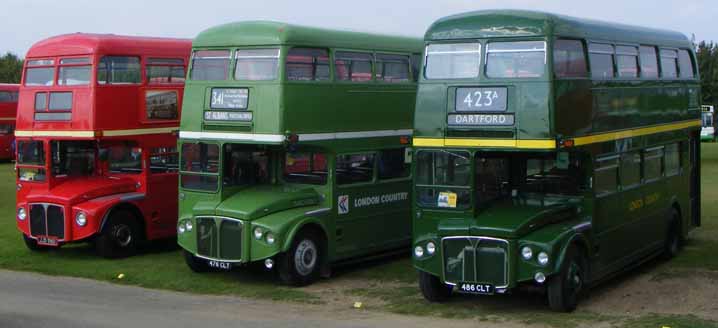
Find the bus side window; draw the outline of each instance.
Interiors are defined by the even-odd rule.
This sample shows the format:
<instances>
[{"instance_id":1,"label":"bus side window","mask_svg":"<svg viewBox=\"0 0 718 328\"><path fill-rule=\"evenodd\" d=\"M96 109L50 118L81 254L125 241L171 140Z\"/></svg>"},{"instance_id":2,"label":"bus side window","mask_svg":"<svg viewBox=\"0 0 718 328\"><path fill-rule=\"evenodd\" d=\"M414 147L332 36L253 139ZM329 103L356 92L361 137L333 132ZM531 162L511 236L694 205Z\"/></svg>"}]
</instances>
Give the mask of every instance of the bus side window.
<instances>
[{"instance_id":1,"label":"bus side window","mask_svg":"<svg viewBox=\"0 0 718 328\"><path fill-rule=\"evenodd\" d=\"M676 50L664 49L660 49L660 58L662 77L665 79L673 79L677 78L677 70L678 70L677 66L678 54Z\"/></svg>"},{"instance_id":2,"label":"bus side window","mask_svg":"<svg viewBox=\"0 0 718 328\"><path fill-rule=\"evenodd\" d=\"M396 149L389 149L381 150L379 154L378 169L378 175L380 180L383 180L408 177L410 174L410 165L406 160L406 148L398 148Z\"/></svg>"},{"instance_id":3,"label":"bus side window","mask_svg":"<svg viewBox=\"0 0 718 328\"><path fill-rule=\"evenodd\" d=\"M640 70L642 78L647 78L658 79L658 63L656 51L655 47L651 46L640 46Z\"/></svg>"},{"instance_id":4,"label":"bus side window","mask_svg":"<svg viewBox=\"0 0 718 328\"><path fill-rule=\"evenodd\" d=\"M177 151L176 147L161 147L159 148L154 148L151 150L150 161L150 168L152 173L176 173L179 169L179 155Z\"/></svg>"},{"instance_id":5,"label":"bus side window","mask_svg":"<svg viewBox=\"0 0 718 328\"><path fill-rule=\"evenodd\" d=\"M614 76L614 64L613 66L614 49L613 45L606 44L590 43L589 48L591 75L593 79L612 79Z\"/></svg>"},{"instance_id":6,"label":"bus side window","mask_svg":"<svg viewBox=\"0 0 718 328\"><path fill-rule=\"evenodd\" d=\"M411 67L412 71L413 81L418 81L419 76L421 68L421 62L422 58L421 54L412 54L410 59L411 63Z\"/></svg>"},{"instance_id":7,"label":"bus side window","mask_svg":"<svg viewBox=\"0 0 718 328\"><path fill-rule=\"evenodd\" d=\"M666 176L673 176L678 174L680 170L681 163L680 162L680 151L678 143L674 143L665 146L665 168Z\"/></svg>"},{"instance_id":8,"label":"bus side window","mask_svg":"<svg viewBox=\"0 0 718 328\"><path fill-rule=\"evenodd\" d=\"M353 154L337 155L336 170L337 183L340 185L367 182L371 182L373 179L375 154L371 153L364 154Z\"/></svg>"},{"instance_id":9,"label":"bus side window","mask_svg":"<svg viewBox=\"0 0 718 328\"><path fill-rule=\"evenodd\" d=\"M391 83L404 82L408 82L409 80L410 65L408 56L401 55L381 54L376 54L376 79Z\"/></svg>"},{"instance_id":10,"label":"bus side window","mask_svg":"<svg viewBox=\"0 0 718 328\"><path fill-rule=\"evenodd\" d=\"M618 71L618 76L622 78L638 78L638 49L633 46L616 46L616 59Z\"/></svg>"},{"instance_id":11,"label":"bus side window","mask_svg":"<svg viewBox=\"0 0 718 328\"><path fill-rule=\"evenodd\" d=\"M641 156L639 152L629 152L621 155L620 162L620 167L619 171L621 188L625 189L636 186L641 183Z\"/></svg>"},{"instance_id":12,"label":"bus side window","mask_svg":"<svg viewBox=\"0 0 718 328\"><path fill-rule=\"evenodd\" d=\"M658 179L663 176L663 163L664 151L662 146L657 148L649 149L644 151L643 158L643 169L644 179L647 181L652 181Z\"/></svg>"},{"instance_id":13,"label":"bus side window","mask_svg":"<svg viewBox=\"0 0 718 328\"><path fill-rule=\"evenodd\" d=\"M335 69L335 76L337 80L346 81L361 82L372 81L372 72L373 56L367 53L345 52L336 52L334 61Z\"/></svg>"},{"instance_id":14,"label":"bus side window","mask_svg":"<svg viewBox=\"0 0 718 328\"><path fill-rule=\"evenodd\" d=\"M147 60L146 73L147 79L149 84L179 84L184 83L185 77L184 60L180 58L175 59L171 58L150 58Z\"/></svg>"},{"instance_id":15,"label":"bus side window","mask_svg":"<svg viewBox=\"0 0 718 328\"><path fill-rule=\"evenodd\" d=\"M294 81L326 81L330 79L329 66L329 56L327 50L322 49L300 48L293 48L288 51L286 62L286 72L287 80Z\"/></svg>"},{"instance_id":16,"label":"bus side window","mask_svg":"<svg viewBox=\"0 0 718 328\"><path fill-rule=\"evenodd\" d=\"M587 70L586 61L583 43L578 40L565 40L561 39L555 41L553 54L554 58L554 69L556 77L563 78L578 78L587 76Z\"/></svg>"},{"instance_id":17,"label":"bus side window","mask_svg":"<svg viewBox=\"0 0 718 328\"><path fill-rule=\"evenodd\" d=\"M687 50L681 49L678 53L679 72L681 78L690 79L695 77L694 67L689 53Z\"/></svg>"},{"instance_id":18,"label":"bus side window","mask_svg":"<svg viewBox=\"0 0 718 328\"><path fill-rule=\"evenodd\" d=\"M595 163L594 177L593 186L595 194L599 196L612 193L617 191L618 183L618 156L610 156L612 157L601 158L597 159Z\"/></svg>"}]
</instances>

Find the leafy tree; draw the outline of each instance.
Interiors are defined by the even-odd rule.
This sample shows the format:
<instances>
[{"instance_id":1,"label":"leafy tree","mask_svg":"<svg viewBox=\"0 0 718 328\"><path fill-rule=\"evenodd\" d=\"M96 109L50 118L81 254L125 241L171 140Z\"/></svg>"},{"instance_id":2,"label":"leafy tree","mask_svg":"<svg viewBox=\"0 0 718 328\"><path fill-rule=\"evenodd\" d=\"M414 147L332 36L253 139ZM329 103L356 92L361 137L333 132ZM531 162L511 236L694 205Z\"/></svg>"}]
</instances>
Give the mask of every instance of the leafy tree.
<instances>
[{"instance_id":1,"label":"leafy tree","mask_svg":"<svg viewBox=\"0 0 718 328\"><path fill-rule=\"evenodd\" d=\"M19 83L21 79L22 72L23 60L14 54L9 52L4 55L0 57L0 83Z\"/></svg>"},{"instance_id":2,"label":"leafy tree","mask_svg":"<svg viewBox=\"0 0 718 328\"><path fill-rule=\"evenodd\" d=\"M698 46L697 56L699 69L701 76L701 84L703 100L704 104L714 104L718 103L718 44L711 42L702 41Z\"/></svg>"}]
</instances>

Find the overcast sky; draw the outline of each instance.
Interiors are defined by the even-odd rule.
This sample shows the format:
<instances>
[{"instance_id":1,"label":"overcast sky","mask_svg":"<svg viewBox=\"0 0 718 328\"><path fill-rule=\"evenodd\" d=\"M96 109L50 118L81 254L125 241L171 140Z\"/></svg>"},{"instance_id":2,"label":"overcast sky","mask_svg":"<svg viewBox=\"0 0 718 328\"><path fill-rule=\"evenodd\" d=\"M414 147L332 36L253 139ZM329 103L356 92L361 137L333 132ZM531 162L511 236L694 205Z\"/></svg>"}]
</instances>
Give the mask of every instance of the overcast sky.
<instances>
[{"instance_id":1,"label":"overcast sky","mask_svg":"<svg viewBox=\"0 0 718 328\"><path fill-rule=\"evenodd\" d=\"M0 6L0 53L13 52L23 57L33 43L54 35L77 32L110 33L129 35L163 36L192 38L206 28L232 21L267 19L314 26L417 36L422 36L427 27L438 18L452 14L483 9L517 8L539 10L577 16L680 31L690 37L693 32L698 40L718 40L718 0L478 0L309 0L49 0L2 0Z\"/></svg>"}]
</instances>

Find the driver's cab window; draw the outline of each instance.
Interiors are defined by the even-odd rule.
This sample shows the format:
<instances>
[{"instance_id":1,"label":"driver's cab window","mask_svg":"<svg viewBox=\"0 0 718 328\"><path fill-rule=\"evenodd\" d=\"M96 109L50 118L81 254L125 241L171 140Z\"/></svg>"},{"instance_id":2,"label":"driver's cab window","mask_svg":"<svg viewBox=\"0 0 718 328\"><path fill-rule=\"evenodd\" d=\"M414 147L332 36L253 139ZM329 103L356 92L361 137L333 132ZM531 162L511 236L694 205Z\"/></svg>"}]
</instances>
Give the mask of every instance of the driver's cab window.
<instances>
[{"instance_id":1,"label":"driver's cab window","mask_svg":"<svg viewBox=\"0 0 718 328\"><path fill-rule=\"evenodd\" d=\"M264 184L270 183L270 169L269 164L270 154L269 150L257 149L256 146L237 144L224 144L223 163L223 186L240 186Z\"/></svg>"},{"instance_id":2,"label":"driver's cab window","mask_svg":"<svg viewBox=\"0 0 718 328\"><path fill-rule=\"evenodd\" d=\"M509 191L510 187L510 162L508 158L497 158L477 156L475 163L475 177L476 203L479 208L487 203L499 198Z\"/></svg>"}]
</instances>

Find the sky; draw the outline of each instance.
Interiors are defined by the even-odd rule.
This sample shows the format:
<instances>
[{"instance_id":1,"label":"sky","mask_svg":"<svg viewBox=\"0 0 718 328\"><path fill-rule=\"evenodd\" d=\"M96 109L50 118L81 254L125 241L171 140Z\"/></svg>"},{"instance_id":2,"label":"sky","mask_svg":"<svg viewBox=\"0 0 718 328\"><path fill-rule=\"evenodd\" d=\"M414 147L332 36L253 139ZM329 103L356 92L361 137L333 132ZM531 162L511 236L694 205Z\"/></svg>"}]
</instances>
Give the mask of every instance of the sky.
<instances>
[{"instance_id":1,"label":"sky","mask_svg":"<svg viewBox=\"0 0 718 328\"><path fill-rule=\"evenodd\" d=\"M28 0L2 0L0 7L0 54L12 52L23 57L32 44L45 38L60 34L79 32L192 38L204 29L228 22L247 20L272 20L311 26L414 36L421 37L431 23L439 18L453 14L482 9L523 9L544 11L580 17L679 31L690 37L695 34L696 40L718 40L718 3L714 0L483 0L293 0Z\"/></svg>"}]
</instances>

